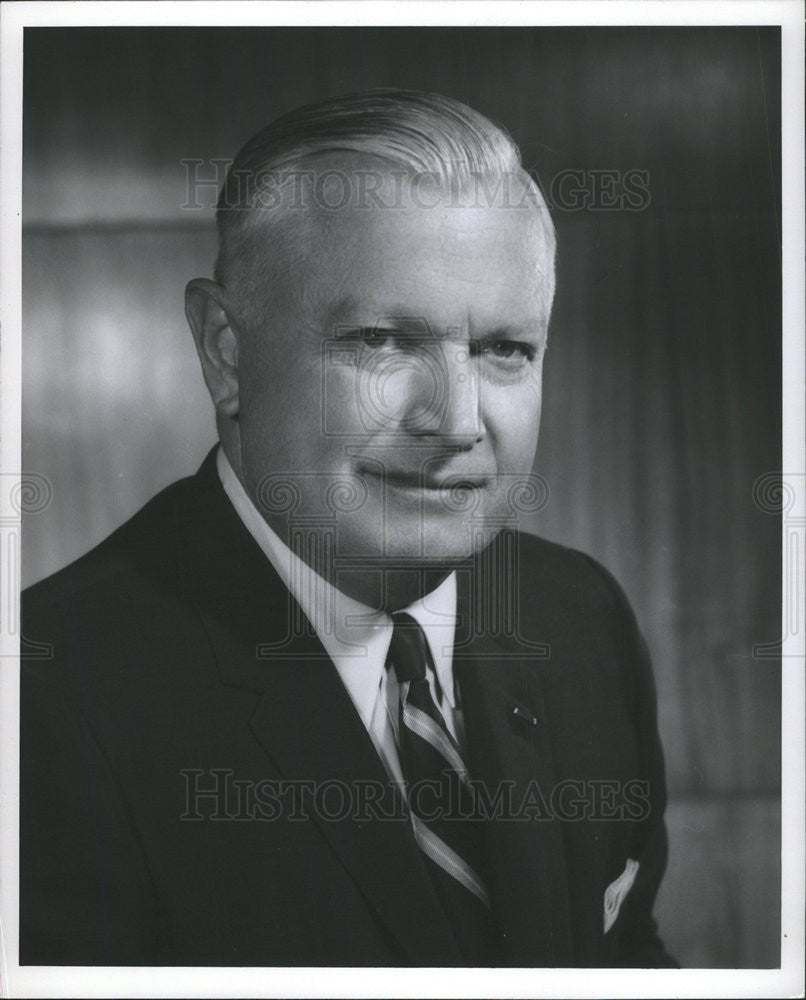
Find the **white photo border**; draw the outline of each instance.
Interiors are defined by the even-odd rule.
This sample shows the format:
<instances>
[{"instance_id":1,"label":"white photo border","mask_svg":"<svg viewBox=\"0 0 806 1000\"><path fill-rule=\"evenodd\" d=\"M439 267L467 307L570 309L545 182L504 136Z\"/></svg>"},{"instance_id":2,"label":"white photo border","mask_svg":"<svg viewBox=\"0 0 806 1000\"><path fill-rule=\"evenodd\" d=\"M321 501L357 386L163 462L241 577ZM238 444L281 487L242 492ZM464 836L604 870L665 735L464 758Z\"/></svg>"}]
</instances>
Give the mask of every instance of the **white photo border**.
<instances>
[{"instance_id":1,"label":"white photo border","mask_svg":"<svg viewBox=\"0 0 806 1000\"><path fill-rule=\"evenodd\" d=\"M369 26L780 25L782 33L783 473L806 490L804 439L804 6L800 0L603 0L503 2L412 0L333 2L314 0L227 2L160 2L3 2L0 24L2 175L1 194L0 315L3 336L0 357L0 472L13 475L21 469L21 329L22 77L23 33L25 26L237 26L242 25ZM782 846L782 969L772 970L533 970L394 969L300 968L179 968L19 967L18 960L19 646L17 629L0 629L0 860L0 995L18 997L190 997L487 997L771 997L804 995L804 621L797 634L786 636L783 661ZM0 586L2 621L14 621L19 576L4 544ZM794 595L803 610L806 524L799 533L794 576L781 574L784 603ZM0 507L0 531L6 530L11 512Z\"/></svg>"}]
</instances>

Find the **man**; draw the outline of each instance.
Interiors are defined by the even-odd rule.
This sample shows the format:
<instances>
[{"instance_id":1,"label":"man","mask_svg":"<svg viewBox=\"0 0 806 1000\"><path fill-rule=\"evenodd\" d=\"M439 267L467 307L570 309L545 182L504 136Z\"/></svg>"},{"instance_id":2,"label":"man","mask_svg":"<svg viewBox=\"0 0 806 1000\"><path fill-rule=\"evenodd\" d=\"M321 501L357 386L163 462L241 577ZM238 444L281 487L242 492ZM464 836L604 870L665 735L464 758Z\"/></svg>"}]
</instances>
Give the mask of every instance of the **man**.
<instances>
[{"instance_id":1,"label":"man","mask_svg":"<svg viewBox=\"0 0 806 1000\"><path fill-rule=\"evenodd\" d=\"M25 635L53 653L24 667L22 712L21 961L46 964L581 966L673 964L656 935L651 909L665 863L664 781L651 670L630 609L613 579L588 557L517 532L537 442L543 360L554 288L554 231L544 202L507 135L475 111L440 96L384 90L299 109L262 130L237 156L218 201L220 251L214 279L188 284L187 313L215 409L220 442L195 476L169 487L98 548L25 594Z\"/></svg>"}]
</instances>

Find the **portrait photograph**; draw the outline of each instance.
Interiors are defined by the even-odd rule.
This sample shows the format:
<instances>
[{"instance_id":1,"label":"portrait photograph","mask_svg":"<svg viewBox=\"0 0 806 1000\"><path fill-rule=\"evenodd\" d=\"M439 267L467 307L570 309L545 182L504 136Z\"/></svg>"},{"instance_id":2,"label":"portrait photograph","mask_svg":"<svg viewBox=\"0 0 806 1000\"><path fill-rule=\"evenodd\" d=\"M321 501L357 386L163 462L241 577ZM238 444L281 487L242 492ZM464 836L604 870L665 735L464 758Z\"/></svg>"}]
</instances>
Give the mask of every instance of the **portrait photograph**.
<instances>
[{"instance_id":1,"label":"portrait photograph","mask_svg":"<svg viewBox=\"0 0 806 1000\"><path fill-rule=\"evenodd\" d=\"M4 108L2 455L3 980L13 996L693 996L796 995L803 987L803 584L806 478L803 471L802 4L631 5L619 16L603 4L72 4L3 4Z\"/></svg>"}]
</instances>

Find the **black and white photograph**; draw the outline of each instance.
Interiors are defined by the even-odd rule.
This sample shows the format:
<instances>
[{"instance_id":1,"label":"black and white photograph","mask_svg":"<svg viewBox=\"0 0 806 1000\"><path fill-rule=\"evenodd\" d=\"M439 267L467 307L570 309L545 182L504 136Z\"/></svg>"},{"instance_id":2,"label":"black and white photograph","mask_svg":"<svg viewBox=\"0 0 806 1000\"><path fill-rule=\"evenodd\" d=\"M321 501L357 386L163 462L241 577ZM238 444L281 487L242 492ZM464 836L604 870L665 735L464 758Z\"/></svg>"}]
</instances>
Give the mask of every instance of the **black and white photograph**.
<instances>
[{"instance_id":1,"label":"black and white photograph","mask_svg":"<svg viewBox=\"0 0 806 1000\"><path fill-rule=\"evenodd\" d=\"M4 4L4 61L15 52L20 101L3 100L3 178L3 510L3 996L142 995L358 996L741 995L803 995L803 585L806 479L797 440L803 437L802 102L792 130L786 96L802 77L802 4L688 4L692 17L617 23L602 3L586 24L573 4L436 5L420 24L406 4L231 4L164 4L76 4L73 16L20 3L13 41Z\"/></svg>"}]
</instances>

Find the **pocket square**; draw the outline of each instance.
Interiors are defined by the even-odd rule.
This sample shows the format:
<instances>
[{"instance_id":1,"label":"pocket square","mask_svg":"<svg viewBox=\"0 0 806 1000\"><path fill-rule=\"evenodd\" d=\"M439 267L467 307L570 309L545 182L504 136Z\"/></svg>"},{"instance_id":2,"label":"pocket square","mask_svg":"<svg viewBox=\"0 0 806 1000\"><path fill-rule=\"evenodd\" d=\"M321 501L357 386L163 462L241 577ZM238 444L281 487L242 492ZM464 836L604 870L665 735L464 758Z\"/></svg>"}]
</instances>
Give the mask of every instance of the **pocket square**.
<instances>
[{"instance_id":1,"label":"pocket square","mask_svg":"<svg viewBox=\"0 0 806 1000\"><path fill-rule=\"evenodd\" d=\"M632 887L639 867L639 862L628 857L625 869L619 877L607 887L604 896L604 934L608 932L617 919L622 902Z\"/></svg>"}]
</instances>

